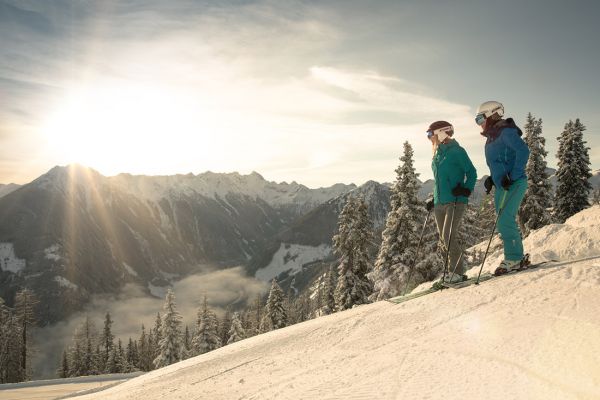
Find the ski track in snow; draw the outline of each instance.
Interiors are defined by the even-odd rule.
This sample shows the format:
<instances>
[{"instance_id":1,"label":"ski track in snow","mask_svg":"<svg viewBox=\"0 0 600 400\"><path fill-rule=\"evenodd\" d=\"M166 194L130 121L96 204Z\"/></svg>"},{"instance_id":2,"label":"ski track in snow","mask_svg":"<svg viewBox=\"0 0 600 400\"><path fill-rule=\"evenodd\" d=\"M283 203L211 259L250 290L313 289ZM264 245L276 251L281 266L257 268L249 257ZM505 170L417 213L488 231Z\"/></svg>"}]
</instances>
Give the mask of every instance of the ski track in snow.
<instances>
[{"instance_id":1,"label":"ski track in snow","mask_svg":"<svg viewBox=\"0 0 600 400\"><path fill-rule=\"evenodd\" d=\"M247 339L208 353L147 374L101 392L79 397L86 400L97 399L236 399L240 400L269 399L442 399L533 400L572 399L585 400L600 399L600 248L585 241L579 250L563 239L572 227L550 238L531 255L539 257L545 251L569 252L588 259L551 263L516 274L511 274L458 290L448 289L396 305L383 301L323 317ZM598 224L581 219L582 237L599 235ZM600 220L600 206L589 211ZM540 230L532 240L541 240Z\"/></svg>"}]
</instances>

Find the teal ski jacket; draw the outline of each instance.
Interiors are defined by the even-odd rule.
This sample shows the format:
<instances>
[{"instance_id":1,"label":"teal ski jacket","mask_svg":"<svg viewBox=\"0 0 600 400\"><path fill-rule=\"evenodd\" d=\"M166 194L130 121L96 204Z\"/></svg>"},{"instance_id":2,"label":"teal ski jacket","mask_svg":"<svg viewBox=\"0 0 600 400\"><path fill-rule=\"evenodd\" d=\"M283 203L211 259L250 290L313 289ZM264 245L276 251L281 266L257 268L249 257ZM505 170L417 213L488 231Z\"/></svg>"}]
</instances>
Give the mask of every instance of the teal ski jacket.
<instances>
[{"instance_id":1,"label":"teal ski jacket","mask_svg":"<svg viewBox=\"0 0 600 400\"><path fill-rule=\"evenodd\" d=\"M451 203L455 201L462 203L468 203L468 198L463 196L454 197L452 194L452 189L459 185L473 192L477 177L477 173L475 168L465 150L460 146L456 140L451 140L446 144L442 143L438 147L432 161L432 168L435 182L434 189L434 204L444 204Z\"/></svg>"}]
</instances>

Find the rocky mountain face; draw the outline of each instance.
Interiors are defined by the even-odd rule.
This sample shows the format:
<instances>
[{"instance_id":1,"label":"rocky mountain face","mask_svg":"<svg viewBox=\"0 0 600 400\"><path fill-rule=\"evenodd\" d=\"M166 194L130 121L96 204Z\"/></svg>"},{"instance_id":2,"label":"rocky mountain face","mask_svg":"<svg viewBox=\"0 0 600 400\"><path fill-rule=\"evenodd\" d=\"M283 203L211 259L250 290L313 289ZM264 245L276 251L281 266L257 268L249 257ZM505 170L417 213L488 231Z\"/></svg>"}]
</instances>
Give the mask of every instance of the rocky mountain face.
<instances>
[{"instance_id":1,"label":"rocky mountain face","mask_svg":"<svg viewBox=\"0 0 600 400\"><path fill-rule=\"evenodd\" d=\"M259 279L268 280L276 277L283 289L288 290L293 289L297 292L301 292L311 283L313 279L327 269L330 262L336 260L332 250L332 238L337 229L338 216L350 196L364 198L369 207L369 214L373 222L373 227L375 232L372 251L376 251L390 206L390 190L389 186L370 181L355 189L326 202L298 219L274 238L272 242L263 252L252 259L248 267L249 272L254 274Z\"/></svg>"},{"instance_id":2,"label":"rocky mountain face","mask_svg":"<svg viewBox=\"0 0 600 400\"><path fill-rule=\"evenodd\" d=\"M94 293L117 293L126 283L137 283L151 291L154 286L165 286L171 280L201 271L207 266L218 267L245 264L268 245L271 238L306 210L355 187L338 184L331 188L312 190L297 184L278 184L267 182L259 175L220 174L184 175L164 177L140 177L124 175L108 178L90 169L79 166L57 167L30 183L0 198L0 296L11 300L15 291L24 286L34 289L42 301L42 322L54 322L82 307Z\"/></svg>"}]
</instances>

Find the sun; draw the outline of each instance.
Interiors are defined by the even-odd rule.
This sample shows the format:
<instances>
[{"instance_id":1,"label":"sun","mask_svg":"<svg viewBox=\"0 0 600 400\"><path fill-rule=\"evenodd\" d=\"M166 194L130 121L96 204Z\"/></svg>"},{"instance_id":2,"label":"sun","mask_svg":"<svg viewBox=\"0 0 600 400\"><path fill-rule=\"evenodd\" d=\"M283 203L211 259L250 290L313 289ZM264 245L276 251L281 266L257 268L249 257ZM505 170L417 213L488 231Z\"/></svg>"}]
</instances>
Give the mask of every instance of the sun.
<instances>
[{"instance_id":1,"label":"sun","mask_svg":"<svg viewBox=\"0 0 600 400\"><path fill-rule=\"evenodd\" d=\"M210 136L214 136L219 130L215 113L209 112L198 96L181 90L156 86L145 86L133 85L111 86L102 85L73 91L57 105L55 111L51 113L43 127L43 133L50 149L63 163L79 163L93 167L105 172L130 171L161 171L160 166L176 164L180 160L196 157L210 158L210 154L202 150Z\"/></svg>"}]
</instances>

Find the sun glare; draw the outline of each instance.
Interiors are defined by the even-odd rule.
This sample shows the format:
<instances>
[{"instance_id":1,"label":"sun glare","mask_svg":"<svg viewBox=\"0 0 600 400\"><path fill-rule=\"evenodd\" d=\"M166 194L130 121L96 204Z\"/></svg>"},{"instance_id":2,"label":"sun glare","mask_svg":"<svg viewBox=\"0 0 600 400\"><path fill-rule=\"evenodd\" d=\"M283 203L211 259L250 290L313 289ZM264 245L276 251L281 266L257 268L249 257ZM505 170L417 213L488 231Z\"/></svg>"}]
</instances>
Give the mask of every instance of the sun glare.
<instances>
[{"instance_id":1,"label":"sun glare","mask_svg":"<svg viewBox=\"0 0 600 400\"><path fill-rule=\"evenodd\" d=\"M100 87L74 91L51 115L44 127L43 131L50 147L65 162L75 162L94 167L107 172L127 170L141 170L152 171L154 166L173 164L187 156L210 158L212 156L202 150L219 129L214 112L208 112L198 99L187 93L156 87ZM174 144L179 144L177 152L171 151Z\"/></svg>"}]
</instances>

